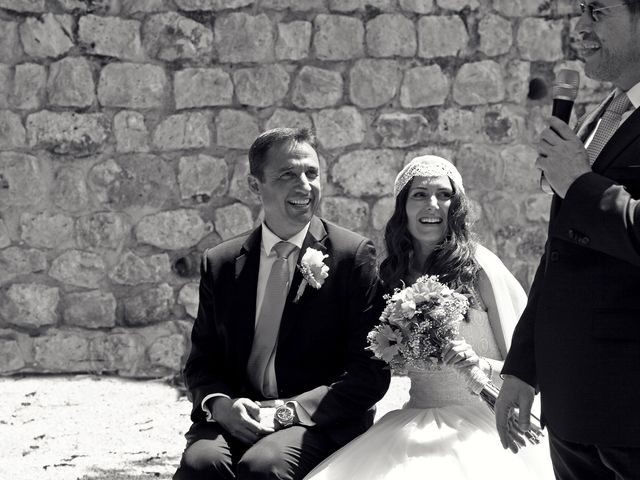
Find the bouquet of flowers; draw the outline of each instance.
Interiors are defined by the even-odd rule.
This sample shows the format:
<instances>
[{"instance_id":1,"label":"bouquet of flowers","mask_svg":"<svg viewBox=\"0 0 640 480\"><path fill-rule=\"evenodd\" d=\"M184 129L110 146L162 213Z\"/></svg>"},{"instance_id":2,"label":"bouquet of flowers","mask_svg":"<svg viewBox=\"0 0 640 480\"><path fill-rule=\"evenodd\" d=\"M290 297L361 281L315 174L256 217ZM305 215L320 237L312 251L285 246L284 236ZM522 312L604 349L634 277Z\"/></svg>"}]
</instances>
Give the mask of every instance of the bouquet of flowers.
<instances>
[{"instance_id":1,"label":"bouquet of flowers","mask_svg":"<svg viewBox=\"0 0 640 480\"><path fill-rule=\"evenodd\" d=\"M469 305L467 297L440 282L437 276L426 275L417 279L414 284L401 289L395 289L392 295L385 295L386 305L380 317L380 322L368 335L369 349L379 358L386 362L393 370L405 373L409 370L426 370L441 359L443 348L456 338L459 332L459 326L467 312ZM475 366L462 371L466 378L467 385L473 393L479 395L493 412L499 390L481 369ZM523 433L532 444L540 443L539 437L543 435L539 420L532 415L531 429ZM517 411L509 420L517 423Z\"/></svg>"}]
</instances>

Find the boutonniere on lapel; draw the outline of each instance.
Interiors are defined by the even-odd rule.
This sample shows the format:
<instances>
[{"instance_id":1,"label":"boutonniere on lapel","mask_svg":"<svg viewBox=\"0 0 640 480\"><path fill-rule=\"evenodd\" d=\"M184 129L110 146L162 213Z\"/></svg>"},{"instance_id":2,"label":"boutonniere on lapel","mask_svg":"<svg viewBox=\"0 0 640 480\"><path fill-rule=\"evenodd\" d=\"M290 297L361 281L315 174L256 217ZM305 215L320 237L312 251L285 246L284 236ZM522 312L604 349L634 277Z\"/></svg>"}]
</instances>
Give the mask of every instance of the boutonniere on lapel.
<instances>
[{"instance_id":1,"label":"boutonniere on lapel","mask_svg":"<svg viewBox=\"0 0 640 480\"><path fill-rule=\"evenodd\" d=\"M307 284L316 289L320 289L328 276L329 268L324 262L324 258L328 258L328 254L323 254L321 251L308 247L303 256L298 267L303 276L303 279L292 302L297 303L303 294Z\"/></svg>"}]
</instances>

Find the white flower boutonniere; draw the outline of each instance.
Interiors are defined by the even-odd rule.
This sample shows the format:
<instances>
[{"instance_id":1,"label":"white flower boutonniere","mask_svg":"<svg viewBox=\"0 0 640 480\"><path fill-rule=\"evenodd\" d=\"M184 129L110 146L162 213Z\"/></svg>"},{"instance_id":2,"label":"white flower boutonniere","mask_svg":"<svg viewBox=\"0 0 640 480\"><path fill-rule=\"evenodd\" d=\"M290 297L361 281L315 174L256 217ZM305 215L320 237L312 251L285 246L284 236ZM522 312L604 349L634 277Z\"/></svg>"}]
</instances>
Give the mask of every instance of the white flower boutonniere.
<instances>
[{"instance_id":1,"label":"white flower boutonniere","mask_svg":"<svg viewBox=\"0 0 640 480\"><path fill-rule=\"evenodd\" d=\"M328 258L328 254L323 254L321 251L308 247L305 252L298 267L303 276L303 279L294 298L294 302L296 304L303 294L307 284L311 285L314 289L320 289L328 276L329 268L324 262L324 258Z\"/></svg>"}]
</instances>

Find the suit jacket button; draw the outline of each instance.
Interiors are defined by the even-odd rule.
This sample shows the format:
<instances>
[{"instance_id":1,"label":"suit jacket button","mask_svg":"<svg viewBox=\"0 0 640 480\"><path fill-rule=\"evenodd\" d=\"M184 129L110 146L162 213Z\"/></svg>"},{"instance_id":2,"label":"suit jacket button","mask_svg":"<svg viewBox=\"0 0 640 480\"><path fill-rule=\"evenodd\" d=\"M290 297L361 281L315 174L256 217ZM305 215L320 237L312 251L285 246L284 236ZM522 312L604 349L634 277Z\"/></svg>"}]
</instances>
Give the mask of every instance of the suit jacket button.
<instances>
[{"instance_id":1,"label":"suit jacket button","mask_svg":"<svg viewBox=\"0 0 640 480\"><path fill-rule=\"evenodd\" d=\"M579 239L579 241L580 245L585 246L589 245L590 241L590 238L586 236L584 236Z\"/></svg>"},{"instance_id":2,"label":"suit jacket button","mask_svg":"<svg viewBox=\"0 0 640 480\"><path fill-rule=\"evenodd\" d=\"M559 259L560 255L558 251L552 251L550 255L550 260L553 262L557 262Z\"/></svg>"},{"instance_id":3,"label":"suit jacket button","mask_svg":"<svg viewBox=\"0 0 640 480\"><path fill-rule=\"evenodd\" d=\"M568 231L568 235L570 239L575 240L576 238L576 233L573 228L572 230L571 227Z\"/></svg>"}]
</instances>

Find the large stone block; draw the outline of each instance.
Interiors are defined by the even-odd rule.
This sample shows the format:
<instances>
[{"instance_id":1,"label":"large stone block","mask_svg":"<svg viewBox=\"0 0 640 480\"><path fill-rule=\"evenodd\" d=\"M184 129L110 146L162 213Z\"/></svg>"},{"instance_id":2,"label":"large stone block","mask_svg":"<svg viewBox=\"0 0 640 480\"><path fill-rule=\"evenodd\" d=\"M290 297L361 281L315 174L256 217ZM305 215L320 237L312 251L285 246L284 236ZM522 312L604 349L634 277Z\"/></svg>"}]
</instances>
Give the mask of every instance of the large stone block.
<instances>
[{"instance_id":1,"label":"large stone block","mask_svg":"<svg viewBox=\"0 0 640 480\"><path fill-rule=\"evenodd\" d=\"M210 222L204 222L197 210L187 209L177 209L179 210L166 211L143 217L135 228L136 241L164 249L175 250L189 248L194 246L207 235L213 231L213 227Z\"/></svg>"},{"instance_id":2,"label":"large stone block","mask_svg":"<svg viewBox=\"0 0 640 480\"><path fill-rule=\"evenodd\" d=\"M265 130L281 127L296 128L303 128L312 129L313 125L311 119L307 113L291 110L278 108L273 113L265 125Z\"/></svg>"},{"instance_id":3,"label":"large stone block","mask_svg":"<svg viewBox=\"0 0 640 480\"><path fill-rule=\"evenodd\" d=\"M125 322L131 326L139 326L162 322L166 320L170 317L172 308L174 304L174 292L170 285L164 283L156 287L150 287L146 288L134 296L126 298L122 300L124 311Z\"/></svg>"},{"instance_id":4,"label":"large stone block","mask_svg":"<svg viewBox=\"0 0 640 480\"><path fill-rule=\"evenodd\" d=\"M207 113L193 113L175 114L168 117L157 126L153 134L153 144L157 149L166 151L208 147L210 145L209 116Z\"/></svg>"},{"instance_id":5,"label":"large stone block","mask_svg":"<svg viewBox=\"0 0 640 480\"><path fill-rule=\"evenodd\" d=\"M145 355L145 347L143 337L138 333L119 330L93 338L89 346L90 355L92 367L90 371L103 372L116 372L120 375L133 375L139 372L144 365Z\"/></svg>"},{"instance_id":6,"label":"large stone block","mask_svg":"<svg viewBox=\"0 0 640 480\"><path fill-rule=\"evenodd\" d=\"M413 57L416 52L417 45L416 30L413 21L400 14L382 14L369 21L366 25L366 40L367 50L370 55L376 57L391 57L395 56L406 57Z\"/></svg>"},{"instance_id":7,"label":"large stone block","mask_svg":"<svg viewBox=\"0 0 640 480\"><path fill-rule=\"evenodd\" d=\"M315 32L313 40L313 45L316 58L323 60L348 60L356 58L360 58L364 56L364 27L360 19L341 15L334 15L318 14L315 19Z\"/></svg>"},{"instance_id":8,"label":"large stone block","mask_svg":"<svg viewBox=\"0 0 640 480\"><path fill-rule=\"evenodd\" d=\"M53 260L49 273L50 276L63 283L86 288L98 288L105 275L106 266L102 258L98 254L77 250L68 250Z\"/></svg>"},{"instance_id":9,"label":"large stone block","mask_svg":"<svg viewBox=\"0 0 640 480\"><path fill-rule=\"evenodd\" d=\"M181 289L178 296L178 304L184 306L185 310L190 317L196 318L198 310L199 304L199 287L198 283L186 283Z\"/></svg>"},{"instance_id":10,"label":"large stone block","mask_svg":"<svg viewBox=\"0 0 640 480\"><path fill-rule=\"evenodd\" d=\"M250 190L248 186L247 177L250 172L248 159L246 155L242 155L241 157L235 159L233 176L231 182L229 190L229 196L238 200L247 205L258 205L260 201L259 197ZM287 123L282 123L277 126L288 125Z\"/></svg>"},{"instance_id":11,"label":"large stone block","mask_svg":"<svg viewBox=\"0 0 640 480\"><path fill-rule=\"evenodd\" d=\"M73 372L94 371L89 356L89 339L82 332L56 331L43 336L39 337L33 339L34 354L34 358L40 372Z\"/></svg>"},{"instance_id":12,"label":"large stone block","mask_svg":"<svg viewBox=\"0 0 640 480\"><path fill-rule=\"evenodd\" d=\"M349 89L351 101L356 105L362 108L374 108L385 104L394 98L400 85L401 78L401 74L399 66L397 62L393 60L386 60L365 59L357 61L351 70L350 75L350 87Z\"/></svg>"},{"instance_id":13,"label":"large stone block","mask_svg":"<svg viewBox=\"0 0 640 480\"><path fill-rule=\"evenodd\" d=\"M271 20L264 14L253 16L239 12L216 18L214 29L219 62L239 63L246 62L269 62L274 60L274 41Z\"/></svg>"},{"instance_id":14,"label":"large stone block","mask_svg":"<svg viewBox=\"0 0 640 480\"><path fill-rule=\"evenodd\" d=\"M356 197L368 196L379 197L389 194L398 171L399 161L394 151L386 149L378 150L357 150L342 155L334 164L331 170L331 175L334 182L340 186L349 196Z\"/></svg>"},{"instance_id":15,"label":"large stone block","mask_svg":"<svg viewBox=\"0 0 640 480\"><path fill-rule=\"evenodd\" d=\"M278 23L278 35L275 48L276 58L279 60L301 60L308 57L310 48L312 29L312 23L305 21L295 21L288 23Z\"/></svg>"},{"instance_id":16,"label":"large stone block","mask_svg":"<svg viewBox=\"0 0 640 480\"><path fill-rule=\"evenodd\" d=\"M59 301L59 290L57 288L35 283L27 284L13 283L4 293L4 295L0 294L0 317L3 317L6 323L17 326L31 328L57 324L58 319L57 309Z\"/></svg>"},{"instance_id":17,"label":"large stone block","mask_svg":"<svg viewBox=\"0 0 640 480\"><path fill-rule=\"evenodd\" d=\"M478 0L437 0L438 6L444 9L456 11L460 11L466 8L473 10L477 9L479 6Z\"/></svg>"},{"instance_id":18,"label":"large stone block","mask_svg":"<svg viewBox=\"0 0 640 480\"><path fill-rule=\"evenodd\" d=\"M504 79L505 85L505 100L519 104L524 104L528 98L531 70L531 62L522 62L517 60L513 60L506 63Z\"/></svg>"},{"instance_id":19,"label":"large stone block","mask_svg":"<svg viewBox=\"0 0 640 480\"><path fill-rule=\"evenodd\" d=\"M148 207L156 209L161 207L172 194L172 185L175 185L175 175L172 168L161 158L148 154L138 154L127 157L120 157L117 162L112 159L96 164L91 170L88 177L92 192L97 200L104 205L117 210L123 210L134 207Z\"/></svg>"},{"instance_id":20,"label":"large stone block","mask_svg":"<svg viewBox=\"0 0 640 480\"><path fill-rule=\"evenodd\" d=\"M12 63L19 58L22 52L22 48L19 40L18 31L18 23L13 21L6 21L0 20L0 62Z\"/></svg>"},{"instance_id":21,"label":"large stone block","mask_svg":"<svg viewBox=\"0 0 640 480\"><path fill-rule=\"evenodd\" d=\"M126 251L122 256L119 261L109 273L109 278L116 283L124 285L136 285L144 283L157 283L163 281L171 272L171 266L169 257L166 253L148 256L149 257L141 257L130 251Z\"/></svg>"},{"instance_id":22,"label":"large stone block","mask_svg":"<svg viewBox=\"0 0 640 480\"><path fill-rule=\"evenodd\" d=\"M168 4L169 0L122 0L122 5L121 9L123 14L131 15L139 13L151 13L168 11L174 8Z\"/></svg>"},{"instance_id":23,"label":"large stone block","mask_svg":"<svg viewBox=\"0 0 640 480\"><path fill-rule=\"evenodd\" d=\"M168 61L196 60L202 63L209 63L213 54L213 34L210 29L198 22L174 12L154 14L146 19L143 28L143 45L148 56L161 60Z\"/></svg>"},{"instance_id":24,"label":"large stone block","mask_svg":"<svg viewBox=\"0 0 640 480\"><path fill-rule=\"evenodd\" d=\"M121 152L147 152L149 149L149 134L146 126L144 117L141 113L133 111L122 110L114 116L113 125L114 135L116 139L116 151Z\"/></svg>"},{"instance_id":25,"label":"large stone block","mask_svg":"<svg viewBox=\"0 0 640 480\"><path fill-rule=\"evenodd\" d=\"M281 102L288 92L290 79L287 70L278 64L263 66L251 68L239 69L233 72L233 78L236 96L240 104L257 107L267 107Z\"/></svg>"},{"instance_id":26,"label":"large stone block","mask_svg":"<svg viewBox=\"0 0 640 480\"><path fill-rule=\"evenodd\" d=\"M510 191L515 193L534 192L538 192L540 187L539 182L539 171L535 165L537 157L537 152L531 145L516 144L504 146L500 154L505 164L509 167L505 169L503 181L503 190Z\"/></svg>"},{"instance_id":27,"label":"large stone block","mask_svg":"<svg viewBox=\"0 0 640 480\"><path fill-rule=\"evenodd\" d=\"M140 22L136 20L130 20L113 17L87 15L80 18L79 23L79 40L83 45L87 53L118 58L126 60L139 60L144 57L140 35Z\"/></svg>"},{"instance_id":28,"label":"large stone block","mask_svg":"<svg viewBox=\"0 0 640 480\"><path fill-rule=\"evenodd\" d=\"M312 114L318 140L324 147L330 149L343 147L362 143L365 138L367 127L365 120L355 107L346 106L335 109L326 109Z\"/></svg>"},{"instance_id":29,"label":"large stone block","mask_svg":"<svg viewBox=\"0 0 640 480\"><path fill-rule=\"evenodd\" d=\"M251 210L247 207L239 203L235 203L230 205L216 209L214 215L214 219L216 231L224 240L231 238L247 231L253 228L253 220Z\"/></svg>"},{"instance_id":30,"label":"large stone block","mask_svg":"<svg viewBox=\"0 0 640 480\"><path fill-rule=\"evenodd\" d=\"M223 109L218 114L216 121L217 146L240 149L248 149L260 132L256 119L248 113L238 110Z\"/></svg>"},{"instance_id":31,"label":"large stone block","mask_svg":"<svg viewBox=\"0 0 640 480\"><path fill-rule=\"evenodd\" d=\"M25 140L26 134L20 118L18 115L8 110L0 110L0 150L11 150L25 147Z\"/></svg>"},{"instance_id":32,"label":"large stone block","mask_svg":"<svg viewBox=\"0 0 640 480\"><path fill-rule=\"evenodd\" d=\"M483 144L472 143L462 145L459 149L456 155L455 163L463 178L468 178L473 179L473 189L481 192L490 191L496 191L502 188L507 165L500 153L503 148L502 146L492 146ZM483 207L487 207L486 203L482 203Z\"/></svg>"},{"instance_id":33,"label":"large stone block","mask_svg":"<svg viewBox=\"0 0 640 480\"><path fill-rule=\"evenodd\" d=\"M343 91L343 81L341 73L337 71L323 69L312 66L304 66L298 74L294 82L291 102L297 107L302 109L313 108L322 108L335 105L341 100Z\"/></svg>"},{"instance_id":34,"label":"large stone block","mask_svg":"<svg viewBox=\"0 0 640 480\"><path fill-rule=\"evenodd\" d=\"M10 234L6 225L3 219L1 217L0 219L0 249L2 249L8 247L11 243L11 239ZM1 272L2 271L0 268L0 276L2 275Z\"/></svg>"},{"instance_id":35,"label":"large stone block","mask_svg":"<svg viewBox=\"0 0 640 480\"><path fill-rule=\"evenodd\" d=\"M13 75L12 68L8 65L0 64L0 108L9 108L10 104L10 99L12 96L12 85Z\"/></svg>"},{"instance_id":36,"label":"large stone block","mask_svg":"<svg viewBox=\"0 0 640 480\"><path fill-rule=\"evenodd\" d=\"M479 50L489 56L495 56L507 53L511 48L513 41L512 25L510 21L498 15L489 14L483 17L480 21L478 27L478 31L480 38Z\"/></svg>"},{"instance_id":37,"label":"large stone block","mask_svg":"<svg viewBox=\"0 0 640 480\"><path fill-rule=\"evenodd\" d=\"M451 15L446 16L425 16L420 18L418 22L418 56L424 58L431 58L451 56L457 56L466 51L469 41L469 36L465 24L459 16Z\"/></svg>"},{"instance_id":38,"label":"large stone block","mask_svg":"<svg viewBox=\"0 0 640 480\"><path fill-rule=\"evenodd\" d=\"M129 220L122 213L106 212L98 212L83 216L77 219L76 224L76 236L78 246L84 249L93 250L111 250L120 251L125 242L127 241L131 228Z\"/></svg>"},{"instance_id":39,"label":"large stone block","mask_svg":"<svg viewBox=\"0 0 640 480\"><path fill-rule=\"evenodd\" d=\"M369 219L369 209L368 204L364 201L357 199L341 197L328 197L322 199L322 216L328 220L336 223L348 229L361 232L367 230Z\"/></svg>"},{"instance_id":40,"label":"large stone block","mask_svg":"<svg viewBox=\"0 0 640 480\"><path fill-rule=\"evenodd\" d=\"M289 9L293 11L300 11L321 10L324 6L324 0L261 0L261 7L264 8L276 10L282 10Z\"/></svg>"},{"instance_id":41,"label":"large stone block","mask_svg":"<svg viewBox=\"0 0 640 480\"><path fill-rule=\"evenodd\" d=\"M45 161L31 155L14 152L0 152L0 210L10 207L36 205L42 202L46 197L49 181L49 166Z\"/></svg>"},{"instance_id":42,"label":"large stone block","mask_svg":"<svg viewBox=\"0 0 640 480\"><path fill-rule=\"evenodd\" d=\"M56 248L73 246L74 223L72 218L64 214L45 212L41 213L37 213L24 212L20 218L21 239L29 245L34 247L51 248Z\"/></svg>"},{"instance_id":43,"label":"large stone block","mask_svg":"<svg viewBox=\"0 0 640 480\"><path fill-rule=\"evenodd\" d=\"M552 196L545 193L536 193L538 194L533 194L526 198L524 207L526 218L532 222L542 222L547 223L550 218L550 211Z\"/></svg>"},{"instance_id":44,"label":"large stone block","mask_svg":"<svg viewBox=\"0 0 640 480\"><path fill-rule=\"evenodd\" d=\"M119 13L120 0L55 0L55 3L67 12L74 14L80 14L95 13L105 15L114 15ZM140 0L141 4L146 0Z\"/></svg>"},{"instance_id":45,"label":"large stone block","mask_svg":"<svg viewBox=\"0 0 640 480\"><path fill-rule=\"evenodd\" d=\"M176 109L188 108L217 106L232 104L233 98L233 85L230 75L220 68L187 68L174 73L174 90Z\"/></svg>"},{"instance_id":46,"label":"large stone block","mask_svg":"<svg viewBox=\"0 0 640 480\"><path fill-rule=\"evenodd\" d=\"M186 345L185 336L177 333L169 336L164 336L157 339L149 346L148 353L149 360L152 365L166 368L172 372L180 371L183 365L183 359L188 353Z\"/></svg>"},{"instance_id":47,"label":"large stone block","mask_svg":"<svg viewBox=\"0 0 640 480\"><path fill-rule=\"evenodd\" d=\"M41 13L45 11L45 0L0 0L0 8L1 8L18 12Z\"/></svg>"},{"instance_id":48,"label":"large stone block","mask_svg":"<svg viewBox=\"0 0 640 480\"><path fill-rule=\"evenodd\" d=\"M25 110L34 110L40 108L44 101L46 90L47 73L44 66L31 63L22 64L16 65L14 77L12 104L15 108Z\"/></svg>"},{"instance_id":49,"label":"large stone block","mask_svg":"<svg viewBox=\"0 0 640 480\"><path fill-rule=\"evenodd\" d=\"M176 0L176 3L179 9L187 11L218 11L226 9L235 9L250 6L254 4L256 0Z\"/></svg>"},{"instance_id":50,"label":"large stone block","mask_svg":"<svg viewBox=\"0 0 640 480\"><path fill-rule=\"evenodd\" d=\"M83 114L68 112L55 112L43 110L29 115L26 122L29 147L42 148L54 153L64 155L85 156L101 151L110 133L110 122L104 114L98 113L91 113Z\"/></svg>"},{"instance_id":51,"label":"large stone block","mask_svg":"<svg viewBox=\"0 0 640 480\"><path fill-rule=\"evenodd\" d=\"M27 17L25 21L21 24L19 30L22 43L25 53L31 57L40 58L55 58L63 55L74 47L73 24L73 18L69 15L55 15L51 13L47 13L39 17Z\"/></svg>"},{"instance_id":52,"label":"large stone block","mask_svg":"<svg viewBox=\"0 0 640 480\"><path fill-rule=\"evenodd\" d=\"M402 10L409 12L421 14L431 13L434 9L434 0L399 0L399 5Z\"/></svg>"},{"instance_id":53,"label":"large stone block","mask_svg":"<svg viewBox=\"0 0 640 480\"><path fill-rule=\"evenodd\" d=\"M116 323L116 307L117 303L115 297L111 293L96 290L88 292L74 293L66 295L64 300L65 306L63 314L63 320L65 324L88 328L106 328L115 327Z\"/></svg>"},{"instance_id":54,"label":"large stone block","mask_svg":"<svg viewBox=\"0 0 640 480\"><path fill-rule=\"evenodd\" d=\"M403 108L418 108L437 105L443 105L447 99L450 89L450 82L448 78L442 71L439 65L435 65L415 67L405 71L404 76L400 90L400 103ZM426 84L430 88L425 88Z\"/></svg>"},{"instance_id":55,"label":"large stone block","mask_svg":"<svg viewBox=\"0 0 640 480\"><path fill-rule=\"evenodd\" d=\"M23 358L23 353L17 341L12 339L0 339L0 373L4 374L11 373L19 370L25 366L25 362Z\"/></svg>"},{"instance_id":56,"label":"large stone block","mask_svg":"<svg viewBox=\"0 0 640 480\"><path fill-rule=\"evenodd\" d=\"M343 12L364 11L370 10L385 12L394 10L394 0L329 0L329 9L333 11Z\"/></svg>"},{"instance_id":57,"label":"large stone block","mask_svg":"<svg viewBox=\"0 0 640 480\"><path fill-rule=\"evenodd\" d=\"M503 106L487 109L483 115L483 132L485 137L488 142L497 143L512 143L525 136L526 132L525 118L526 113L522 107L515 107L508 105L501 105Z\"/></svg>"},{"instance_id":58,"label":"large stone block","mask_svg":"<svg viewBox=\"0 0 640 480\"><path fill-rule=\"evenodd\" d=\"M101 104L106 107L119 107L135 109L162 108L167 95L167 78L163 68L155 65L145 64L119 63L112 63L103 68L100 75L98 90L98 97Z\"/></svg>"},{"instance_id":59,"label":"large stone block","mask_svg":"<svg viewBox=\"0 0 640 480\"><path fill-rule=\"evenodd\" d=\"M52 64L51 63L49 76L47 84L49 103L51 105L67 107L87 107L93 105L95 98L95 87L91 67L85 58L81 57L68 57Z\"/></svg>"},{"instance_id":60,"label":"large stone block","mask_svg":"<svg viewBox=\"0 0 640 480\"><path fill-rule=\"evenodd\" d=\"M439 113L437 136L442 142L450 142L453 140L471 142L476 140L482 136L483 130L483 125L479 116L472 110L456 108L449 108L447 109L442 109Z\"/></svg>"},{"instance_id":61,"label":"large stone block","mask_svg":"<svg viewBox=\"0 0 640 480\"><path fill-rule=\"evenodd\" d=\"M374 205L372 211L372 225L375 230L382 231L393 214L395 207L395 197L387 196L378 200Z\"/></svg>"},{"instance_id":62,"label":"large stone block","mask_svg":"<svg viewBox=\"0 0 640 480\"><path fill-rule=\"evenodd\" d=\"M381 137L383 146L396 147L407 147L418 143L427 138L429 129L429 121L422 115L417 113L409 114L398 112L382 113L376 120L376 130Z\"/></svg>"},{"instance_id":63,"label":"large stone block","mask_svg":"<svg viewBox=\"0 0 640 480\"><path fill-rule=\"evenodd\" d=\"M523 59L533 61L546 61L551 62L560 60L564 57L562 45L564 22L560 20L551 21L547 19L529 18L525 18L520 23L517 35L517 43L520 54Z\"/></svg>"},{"instance_id":64,"label":"large stone block","mask_svg":"<svg viewBox=\"0 0 640 480\"><path fill-rule=\"evenodd\" d=\"M538 15L544 13L550 7L550 2L543 0L493 0L493 9L499 13L511 17L518 17Z\"/></svg>"},{"instance_id":65,"label":"large stone block","mask_svg":"<svg viewBox=\"0 0 640 480\"><path fill-rule=\"evenodd\" d=\"M0 250L0 285L13 281L16 277L46 270L47 266L47 262L45 254L39 250L14 247L3 248L3 250Z\"/></svg>"},{"instance_id":66,"label":"large stone block","mask_svg":"<svg viewBox=\"0 0 640 480\"><path fill-rule=\"evenodd\" d=\"M505 89L503 78L503 73L499 64L493 61L487 60L477 62L467 63L461 66L454 81L453 88L453 97L456 102L461 105L475 105L499 102L504 99Z\"/></svg>"},{"instance_id":67,"label":"large stone block","mask_svg":"<svg viewBox=\"0 0 640 480\"><path fill-rule=\"evenodd\" d=\"M228 168L224 159L212 157L207 155L200 154L197 155L181 157L179 161L179 166L178 181L182 199L192 199L199 201L206 202L213 196L219 196L223 195L227 192L229 184L228 177Z\"/></svg>"},{"instance_id":68,"label":"large stone block","mask_svg":"<svg viewBox=\"0 0 640 480\"><path fill-rule=\"evenodd\" d=\"M89 205L89 196L85 179L85 172L80 168L73 166L63 166L56 172L51 192L51 199L54 205L65 211L74 213L84 210Z\"/></svg>"}]
</instances>

